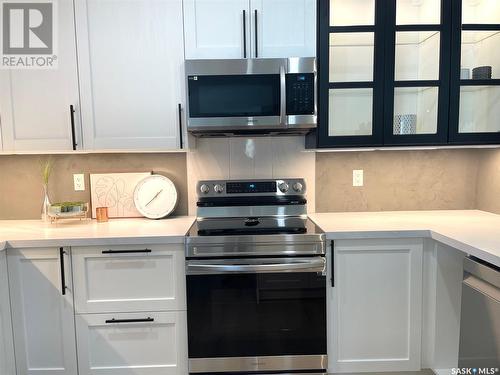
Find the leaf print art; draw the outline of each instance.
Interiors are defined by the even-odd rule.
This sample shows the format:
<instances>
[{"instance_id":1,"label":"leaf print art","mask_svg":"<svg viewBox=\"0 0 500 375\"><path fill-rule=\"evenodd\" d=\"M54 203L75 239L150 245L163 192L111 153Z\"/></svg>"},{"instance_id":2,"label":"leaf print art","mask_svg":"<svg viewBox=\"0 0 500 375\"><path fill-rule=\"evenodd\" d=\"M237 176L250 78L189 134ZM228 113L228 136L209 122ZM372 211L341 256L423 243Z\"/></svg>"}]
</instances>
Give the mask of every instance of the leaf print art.
<instances>
[{"instance_id":1,"label":"leaf print art","mask_svg":"<svg viewBox=\"0 0 500 375\"><path fill-rule=\"evenodd\" d=\"M141 217L135 206L133 198L135 188L138 182L151 174L149 173L112 173L110 174L91 174L91 193L93 214L96 207L108 207L108 213L109 217Z\"/></svg>"}]
</instances>

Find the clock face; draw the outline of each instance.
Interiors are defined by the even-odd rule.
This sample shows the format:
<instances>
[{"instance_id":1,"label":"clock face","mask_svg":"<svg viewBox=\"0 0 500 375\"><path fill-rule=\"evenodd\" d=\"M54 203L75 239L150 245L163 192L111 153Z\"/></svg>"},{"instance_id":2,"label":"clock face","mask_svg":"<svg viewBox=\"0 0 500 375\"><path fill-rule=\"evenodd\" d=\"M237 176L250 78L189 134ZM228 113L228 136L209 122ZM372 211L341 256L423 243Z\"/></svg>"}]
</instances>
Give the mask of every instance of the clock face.
<instances>
[{"instance_id":1,"label":"clock face","mask_svg":"<svg viewBox=\"0 0 500 375\"><path fill-rule=\"evenodd\" d=\"M177 202L177 192L175 186L171 180L161 175L153 175L145 178L137 184L134 193L134 202L137 209L143 216L152 219L159 219L167 216L175 209Z\"/></svg>"}]
</instances>

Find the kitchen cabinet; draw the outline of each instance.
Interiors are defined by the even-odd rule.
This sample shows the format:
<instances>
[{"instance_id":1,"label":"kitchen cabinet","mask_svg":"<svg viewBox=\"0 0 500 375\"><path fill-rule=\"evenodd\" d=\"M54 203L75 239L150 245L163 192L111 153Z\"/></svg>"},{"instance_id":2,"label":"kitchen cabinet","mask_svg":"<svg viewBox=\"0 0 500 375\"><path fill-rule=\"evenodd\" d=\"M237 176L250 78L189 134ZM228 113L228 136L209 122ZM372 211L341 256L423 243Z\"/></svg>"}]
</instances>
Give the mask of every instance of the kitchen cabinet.
<instances>
[{"instance_id":1,"label":"kitchen cabinet","mask_svg":"<svg viewBox=\"0 0 500 375\"><path fill-rule=\"evenodd\" d=\"M78 349L79 375L122 375L126 374L143 375L174 375L187 374L187 332L186 311L179 312L155 312L112 314L90 314L76 315L76 325L78 333Z\"/></svg>"},{"instance_id":2,"label":"kitchen cabinet","mask_svg":"<svg viewBox=\"0 0 500 375\"><path fill-rule=\"evenodd\" d=\"M122 245L79 247L72 248L72 259L75 295L76 327L78 354L78 367L80 375L128 374L141 375L169 375L188 374L185 269L184 246L180 244L148 245L139 245Z\"/></svg>"},{"instance_id":3,"label":"kitchen cabinet","mask_svg":"<svg viewBox=\"0 0 500 375\"><path fill-rule=\"evenodd\" d=\"M165 310L186 310L185 289L184 256L183 248L179 245L145 246L119 246L72 248L72 257L75 288L75 307L77 314L85 313L160 311Z\"/></svg>"},{"instance_id":4,"label":"kitchen cabinet","mask_svg":"<svg viewBox=\"0 0 500 375\"><path fill-rule=\"evenodd\" d=\"M154 149L158 150L177 149L182 147L182 126L184 94L182 0L146 0L122 2L94 0L75 0L80 85L82 105L83 137L86 149L100 150L109 149Z\"/></svg>"},{"instance_id":5,"label":"kitchen cabinet","mask_svg":"<svg viewBox=\"0 0 500 375\"><path fill-rule=\"evenodd\" d=\"M329 270L330 285L327 292L328 345L329 371L334 373L351 372L413 371L420 370L421 364L422 269L423 244L421 239L368 239L364 240L340 240L335 242L327 256L334 268Z\"/></svg>"},{"instance_id":6,"label":"kitchen cabinet","mask_svg":"<svg viewBox=\"0 0 500 375\"><path fill-rule=\"evenodd\" d=\"M298 57L312 57L316 56L316 0L250 0L251 28L251 56L261 58Z\"/></svg>"},{"instance_id":7,"label":"kitchen cabinet","mask_svg":"<svg viewBox=\"0 0 500 375\"><path fill-rule=\"evenodd\" d=\"M14 342L16 357L17 373L24 375L47 374L75 375L77 370L73 300L73 292L71 270L71 265L67 249L59 248L41 248L39 249L10 249L7 256L8 262L10 291L14 334Z\"/></svg>"},{"instance_id":8,"label":"kitchen cabinet","mask_svg":"<svg viewBox=\"0 0 500 375\"><path fill-rule=\"evenodd\" d=\"M500 116L500 52L498 48L500 41L500 3L496 1L462 1L453 2L453 21L451 94L450 101L451 105L450 142L455 144L484 143L500 143L500 124L498 120Z\"/></svg>"},{"instance_id":9,"label":"kitchen cabinet","mask_svg":"<svg viewBox=\"0 0 500 375\"><path fill-rule=\"evenodd\" d=\"M4 151L53 151L78 149L82 147L81 140L80 105L79 100L75 35L73 1L63 1L58 3L57 14L58 29L57 36L57 56L58 66L54 69L0 69L0 112L3 147ZM73 127L75 134L73 138Z\"/></svg>"},{"instance_id":10,"label":"kitchen cabinet","mask_svg":"<svg viewBox=\"0 0 500 375\"><path fill-rule=\"evenodd\" d=\"M500 129L497 122L500 96L500 74L500 56L495 48L500 30L500 6L494 1L477 2L442 0L394 0L389 2L381 0L367 0L355 1L330 0L319 3L319 39L318 60L319 100L318 129L307 137L307 148L317 148L380 146L400 146L500 143ZM474 76L473 67L492 66L492 72L486 68Z\"/></svg>"},{"instance_id":11,"label":"kitchen cabinet","mask_svg":"<svg viewBox=\"0 0 500 375\"><path fill-rule=\"evenodd\" d=\"M184 0L185 52L186 59L211 59L293 57L308 57L316 55L316 0Z\"/></svg>"},{"instance_id":12,"label":"kitchen cabinet","mask_svg":"<svg viewBox=\"0 0 500 375\"><path fill-rule=\"evenodd\" d=\"M250 43L249 4L249 0L184 0L184 23L185 55L186 59L245 58L250 56L249 49Z\"/></svg>"},{"instance_id":13,"label":"kitchen cabinet","mask_svg":"<svg viewBox=\"0 0 500 375\"><path fill-rule=\"evenodd\" d=\"M6 251L0 251L0 374L5 375L15 375L15 362L12 329L10 303L10 299L8 286L7 267Z\"/></svg>"}]
</instances>

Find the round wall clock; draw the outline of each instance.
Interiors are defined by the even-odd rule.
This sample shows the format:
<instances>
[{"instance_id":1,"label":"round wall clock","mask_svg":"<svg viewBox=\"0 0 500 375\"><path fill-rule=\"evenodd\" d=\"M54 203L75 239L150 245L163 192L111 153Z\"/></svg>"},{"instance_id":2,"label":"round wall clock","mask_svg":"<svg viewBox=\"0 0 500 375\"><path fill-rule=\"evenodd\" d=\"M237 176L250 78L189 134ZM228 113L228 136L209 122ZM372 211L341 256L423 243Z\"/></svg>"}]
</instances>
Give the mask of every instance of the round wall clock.
<instances>
[{"instance_id":1,"label":"round wall clock","mask_svg":"<svg viewBox=\"0 0 500 375\"><path fill-rule=\"evenodd\" d=\"M134 192L134 204L138 211L144 216L151 219L159 219L167 216L176 208L178 196L176 188L172 181L166 177L161 175L152 175L145 178L138 183Z\"/></svg>"}]
</instances>

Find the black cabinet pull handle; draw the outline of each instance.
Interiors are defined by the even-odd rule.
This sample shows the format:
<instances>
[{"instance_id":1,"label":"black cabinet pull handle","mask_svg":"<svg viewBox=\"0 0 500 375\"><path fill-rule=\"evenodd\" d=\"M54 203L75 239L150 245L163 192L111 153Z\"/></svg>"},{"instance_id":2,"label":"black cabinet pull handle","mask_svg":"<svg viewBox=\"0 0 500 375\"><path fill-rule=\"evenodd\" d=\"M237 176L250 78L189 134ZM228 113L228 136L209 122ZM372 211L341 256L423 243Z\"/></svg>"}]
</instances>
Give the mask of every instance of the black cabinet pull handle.
<instances>
[{"instance_id":1,"label":"black cabinet pull handle","mask_svg":"<svg viewBox=\"0 0 500 375\"><path fill-rule=\"evenodd\" d=\"M180 149L184 148L183 147L183 135L182 116L182 106L180 102L178 105L178 112L179 130L179 139Z\"/></svg>"},{"instance_id":2,"label":"black cabinet pull handle","mask_svg":"<svg viewBox=\"0 0 500 375\"><path fill-rule=\"evenodd\" d=\"M104 250L103 249L102 254L121 254L140 253L150 253L153 251L150 249L140 249L138 250Z\"/></svg>"},{"instance_id":3,"label":"black cabinet pull handle","mask_svg":"<svg viewBox=\"0 0 500 375\"><path fill-rule=\"evenodd\" d=\"M75 122L74 113L75 115L75 110L73 105L70 105L70 113L71 125L72 143L72 149L75 150L77 149L76 135Z\"/></svg>"},{"instance_id":4,"label":"black cabinet pull handle","mask_svg":"<svg viewBox=\"0 0 500 375\"><path fill-rule=\"evenodd\" d=\"M63 247L60 247L59 250L60 262L61 282L61 287L62 295L65 295L66 293L66 289L67 289L65 281L65 267L64 256L65 252Z\"/></svg>"},{"instance_id":5,"label":"black cabinet pull handle","mask_svg":"<svg viewBox=\"0 0 500 375\"><path fill-rule=\"evenodd\" d=\"M255 57L258 58L258 11L256 8L254 12L255 17L254 17L255 35Z\"/></svg>"},{"instance_id":6,"label":"black cabinet pull handle","mask_svg":"<svg viewBox=\"0 0 500 375\"><path fill-rule=\"evenodd\" d=\"M247 58L247 53L246 28L246 10L243 10L243 57L246 58Z\"/></svg>"},{"instance_id":7,"label":"black cabinet pull handle","mask_svg":"<svg viewBox=\"0 0 500 375\"><path fill-rule=\"evenodd\" d=\"M137 319L114 319L106 320L105 323L107 324L111 324L130 323L149 322L154 322L154 318L153 318L147 317L149 318Z\"/></svg>"},{"instance_id":8,"label":"black cabinet pull handle","mask_svg":"<svg viewBox=\"0 0 500 375\"><path fill-rule=\"evenodd\" d=\"M334 269L335 265L334 250L334 242L332 239L331 244L331 286L334 287L335 287L335 274Z\"/></svg>"}]
</instances>

